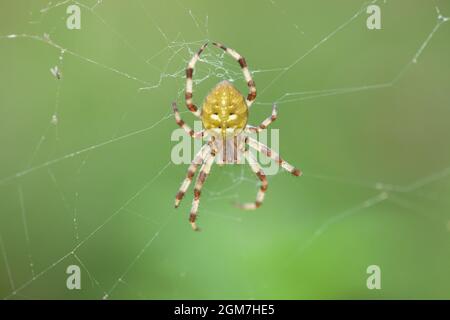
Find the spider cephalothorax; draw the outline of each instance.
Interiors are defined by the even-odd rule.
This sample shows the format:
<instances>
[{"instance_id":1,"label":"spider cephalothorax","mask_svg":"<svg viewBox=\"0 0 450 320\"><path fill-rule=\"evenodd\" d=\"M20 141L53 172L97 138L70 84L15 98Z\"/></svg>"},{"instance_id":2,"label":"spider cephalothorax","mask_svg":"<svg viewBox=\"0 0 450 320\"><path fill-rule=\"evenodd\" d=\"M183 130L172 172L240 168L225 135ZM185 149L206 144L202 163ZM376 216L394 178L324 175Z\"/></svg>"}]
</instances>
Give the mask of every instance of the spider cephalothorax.
<instances>
[{"instance_id":1,"label":"spider cephalothorax","mask_svg":"<svg viewBox=\"0 0 450 320\"><path fill-rule=\"evenodd\" d=\"M214 45L222 49L234 58L241 67L250 92L246 98L228 81L220 82L207 96L201 110L194 104L192 90L193 82L192 78L195 65L207 44L203 45L190 61L186 70L186 91L185 95L187 108L196 116L201 119L204 129L198 132L193 131L182 119L175 102L173 107L177 124L181 127L193 138L202 138L209 135L210 139L195 156L188 170L187 175L176 196L174 207L178 207L194 176L199 164L201 168L194 189L194 198L189 219L193 229L198 230L196 220L202 187L210 171L212 165L215 160L220 164L231 164L240 163L242 156L247 161L261 183L255 202L238 205L244 209L256 209L262 204L268 185L266 177L261 167L246 146L251 148L263 154L277 162L281 167L296 176L301 175L301 171L285 161L275 152L256 140L250 137L249 133L259 132L267 128L277 117L276 105L273 106L271 116L266 119L257 127L247 125L249 109L256 97L256 87L247 66L245 59L235 51L215 42Z\"/></svg>"}]
</instances>

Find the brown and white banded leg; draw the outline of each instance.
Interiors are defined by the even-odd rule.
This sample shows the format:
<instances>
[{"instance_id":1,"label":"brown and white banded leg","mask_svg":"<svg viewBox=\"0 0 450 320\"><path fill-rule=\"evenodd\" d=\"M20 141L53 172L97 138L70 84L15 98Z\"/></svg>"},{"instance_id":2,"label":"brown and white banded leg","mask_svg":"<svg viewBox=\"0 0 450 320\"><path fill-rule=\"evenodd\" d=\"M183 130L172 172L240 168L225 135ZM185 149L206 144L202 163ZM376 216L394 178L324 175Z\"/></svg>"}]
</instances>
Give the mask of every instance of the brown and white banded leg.
<instances>
[{"instance_id":1,"label":"brown and white banded leg","mask_svg":"<svg viewBox=\"0 0 450 320\"><path fill-rule=\"evenodd\" d=\"M207 43L206 42L192 58L188 64L186 71L186 84L185 95L186 105L189 110L196 116L200 118L201 112L193 102L193 76L195 65L199 59L201 54L204 50L207 45Z\"/></svg>"},{"instance_id":2,"label":"brown and white banded leg","mask_svg":"<svg viewBox=\"0 0 450 320\"><path fill-rule=\"evenodd\" d=\"M187 125L181 118L179 111L175 102L174 101L172 105L174 113L176 122L182 129L184 129L187 134L194 138L202 138L207 135L206 134L205 130L202 130L198 132L196 132Z\"/></svg>"},{"instance_id":3,"label":"brown and white banded leg","mask_svg":"<svg viewBox=\"0 0 450 320\"><path fill-rule=\"evenodd\" d=\"M256 201L251 203L237 204L238 207L245 210L253 210L260 207L264 199L266 191L268 187L268 182L265 174L263 170L255 158L248 149L243 153L253 172L254 172L261 182L261 185L256 197Z\"/></svg>"},{"instance_id":4,"label":"brown and white banded leg","mask_svg":"<svg viewBox=\"0 0 450 320\"><path fill-rule=\"evenodd\" d=\"M179 190L176 195L175 200L175 207L176 209L179 205L191 183L197 169L200 164L202 164L207 155L210 154L211 149L209 144L205 144L196 155L192 161L188 169L186 177L182 183Z\"/></svg>"},{"instance_id":5,"label":"brown and white banded leg","mask_svg":"<svg viewBox=\"0 0 450 320\"><path fill-rule=\"evenodd\" d=\"M204 163L201 168L196 183L194 190L194 198L192 204L189 220L194 231L198 231L199 229L196 224L196 219L200 200L201 190L206 179L209 174L210 170L215 158L215 153L213 150L206 158Z\"/></svg>"},{"instance_id":6,"label":"brown and white banded leg","mask_svg":"<svg viewBox=\"0 0 450 320\"><path fill-rule=\"evenodd\" d=\"M265 129L273 122L277 119L277 109L275 104L274 104L272 109L272 113L270 117L266 118L260 125L256 127L247 125L249 126L246 127L246 131L254 133L258 133L264 130Z\"/></svg>"},{"instance_id":7,"label":"brown and white banded leg","mask_svg":"<svg viewBox=\"0 0 450 320\"><path fill-rule=\"evenodd\" d=\"M256 86L254 81L252 78L246 62L245 58L243 57L233 49L225 47L225 46L219 43L213 43L213 45L222 49L225 51L236 60L239 64L243 72L245 80L246 81L249 88L249 92L247 97L246 100L247 106L250 107L256 98Z\"/></svg>"},{"instance_id":8,"label":"brown and white banded leg","mask_svg":"<svg viewBox=\"0 0 450 320\"><path fill-rule=\"evenodd\" d=\"M282 159L279 154L269 148L263 144L255 140L250 137L246 137L246 142L249 146L257 151L262 153L268 157L275 161L284 169L292 174L296 176L300 176L302 173L301 171Z\"/></svg>"}]
</instances>

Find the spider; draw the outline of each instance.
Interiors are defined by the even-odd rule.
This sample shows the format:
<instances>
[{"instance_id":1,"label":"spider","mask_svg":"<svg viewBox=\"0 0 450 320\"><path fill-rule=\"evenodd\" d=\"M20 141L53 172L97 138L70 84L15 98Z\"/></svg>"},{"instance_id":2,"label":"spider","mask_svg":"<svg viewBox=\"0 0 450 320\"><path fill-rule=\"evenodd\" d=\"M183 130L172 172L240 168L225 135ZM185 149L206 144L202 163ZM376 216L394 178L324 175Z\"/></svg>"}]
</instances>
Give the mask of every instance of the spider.
<instances>
[{"instance_id":1,"label":"spider","mask_svg":"<svg viewBox=\"0 0 450 320\"><path fill-rule=\"evenodd\" d=\"M247 125L249 109L256 98L256 87L244 58L234 50L219 43L213 43L213 45L223 50L239 63L248 86L249 92L246 98L228 81L222 81L209 93L204 102L200 111L193 102L193 79L194 67L208 43L205 43L192 58L188 64L186 71L186 81L185 98L187 108L197 117L201 119L203 126L203 130L196 132L189 127L181 118L179 111L175 102L172 105L176 122L181 127L193 138L200 139L211 136L195 156L188 169L186 177L182 183L175 198L175 208L178 207L192 181L198 166L202 165L194 187L194 197L189 217L190 224L195 231L199 230L196 221L202 187L211 169L214 159L220 164L235 164L240 162L242 157L247 161L261 183L255 202L239 204L240 209L251 210L260 207L264 199L268 184L265 174L253 155L249 151L249 147L265 155L275 161L283 168L295 176L300 176L302 172L285 161L275 152L263 144L250 137L248 133L257 133L267 128L277 117L276 104L273 105L272 114L257 127Z\"/></svg>"}]
</instances>

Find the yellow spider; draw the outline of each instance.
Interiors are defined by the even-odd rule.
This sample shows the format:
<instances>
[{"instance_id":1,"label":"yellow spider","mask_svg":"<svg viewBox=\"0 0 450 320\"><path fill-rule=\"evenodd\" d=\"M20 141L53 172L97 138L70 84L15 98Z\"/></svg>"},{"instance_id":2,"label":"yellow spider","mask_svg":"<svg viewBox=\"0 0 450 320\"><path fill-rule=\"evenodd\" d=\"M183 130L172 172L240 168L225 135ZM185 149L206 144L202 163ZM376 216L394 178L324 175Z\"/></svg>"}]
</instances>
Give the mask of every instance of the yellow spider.
<instances>
[{"instance_id":1,"label":"yellow spider","mask_svg":"<svg viewBox=\"0 0 450 320\"><path fill-rule=\"evenodd\" d=\"M277 117L276 105L273 106L272 114L257 127L247 125L248 117L248 110L256 98L256 87L248 68L245 59L237 52L218 43L212 43L217 47L221 48L235 59L240 65L249 88L249 92L246 98L228 81L222 81L212 90L206 98L201 111L193 104L192 95L193 82L192 78L195 65L207 45L203 45L190 61L186 70L186 87L185 96L187 108L197 117L201 119L204 129L196 133L182 120L175 102L173 108L177 124L187 132L191 137L201 139L206 136L210 136L208 142L204 144L191 163L186 176L176 196L174 207L178 207L194 176L198 166L202 164L194 189L194 197L189 218L192 227L195 231L199 230L195 222L196 220L202 187L209 173L214 160L221 164L233 164L240 163L241 157L243 156L259 179L261 183L255 202L240 204L241 209L251 210L258 208L262 204L268 185L265 173L252 154L246 149L247 145L277 162L280 166L295 176L300 176L302 172L285 161L276 153L263 144L249 137L249 133L259 132L267 128Z\"/></svg>"}]
</instances>

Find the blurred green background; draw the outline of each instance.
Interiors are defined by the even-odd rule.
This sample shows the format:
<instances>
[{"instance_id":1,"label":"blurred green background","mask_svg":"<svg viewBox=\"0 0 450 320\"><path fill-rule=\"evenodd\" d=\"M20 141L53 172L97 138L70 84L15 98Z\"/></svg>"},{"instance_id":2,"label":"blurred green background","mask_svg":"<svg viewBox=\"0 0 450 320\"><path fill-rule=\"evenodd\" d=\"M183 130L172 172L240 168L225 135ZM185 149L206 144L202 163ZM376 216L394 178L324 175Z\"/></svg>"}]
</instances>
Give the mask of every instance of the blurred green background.
<instances>
[{"instance_id":1,"label":"blurred green background","mask_svg":"<svg viewBox=\"0 0 450 320\"><path fill-rule=\"evenodd\" d=\"M112 299L311 299L450 298L450 87L450 24L438 19L437 6L443 16L450 16L449 1L380 1L382 30L367 30L365 1L164 1L81 1L81 30L66 29L66 8L75 1L54 2L25 0L0 3L0 299L100 299L106 295ZM202 195L198 222L204 231L194 234L188 223L192 189L176 211L173 207L174 198L188 166L171 164L171 132L177 128L169 106L174 99L183 107L184 69L192 54L207 40L223 42L245 56L260 91L249 120L256 125L270 113L272 102L278 101L279 117L272 127L280 129L280 150L285 159L304 170L304 176L297 179L284 172L270 178L265 204L255 212L242 212L231 205L234 200L249 201L255 198L258 183L248 167L237 166L213 167ZM200 81L193 90L198 105L217 82L231 77L243 92L247 91L237 63L214 48L209 46L193 77ZM75 264L82 268L82 290L66 289L66 267ZM366 286L368 265L381 267L381 290L369 290ZM63 77L58 81L49 70L57 65ZM191 124L194 118L185 112L184 119Z\"/></svg>"}]
</instances>

